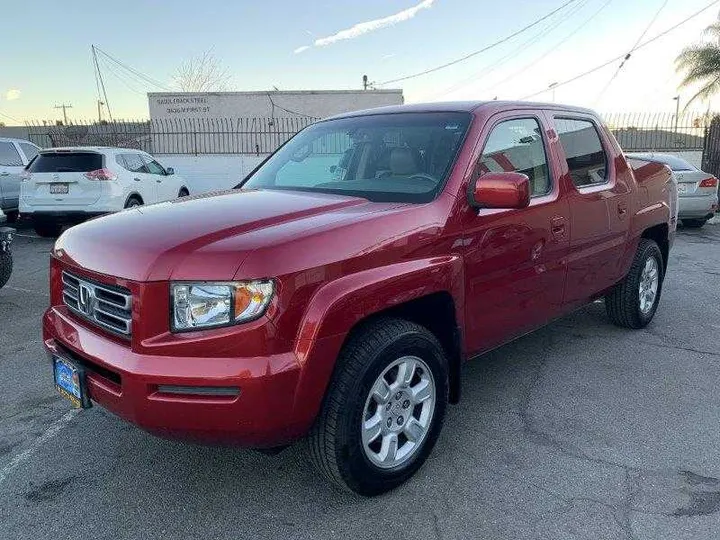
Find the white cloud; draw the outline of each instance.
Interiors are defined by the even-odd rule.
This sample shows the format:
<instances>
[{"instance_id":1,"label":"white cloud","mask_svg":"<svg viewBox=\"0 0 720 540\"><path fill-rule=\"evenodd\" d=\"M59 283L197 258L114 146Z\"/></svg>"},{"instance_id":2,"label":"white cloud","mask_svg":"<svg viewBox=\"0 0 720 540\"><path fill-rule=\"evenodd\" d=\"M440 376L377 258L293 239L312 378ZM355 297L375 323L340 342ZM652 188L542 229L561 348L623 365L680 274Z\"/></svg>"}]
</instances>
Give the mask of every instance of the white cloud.
<instances>
[{"instance_id":1,"label":"white cloud","mask_svg":"<svg viewBox=\"0 0 720 540\"><path fill-rule=\"evenodd\" d=\"M435 0L423 0L419 4L389 16L356 24L350 28L342 30L330 36L314 40L313 46L320 47L330 45L339 41L353 39L373 31L398 24L413 18L422 10L431 8ZM296 54L307 50L312 46L303 46L294 50Z\"/></svg>"},{"instance_id":2,"label":"white cloud","mask_svg":"<svg viewBox=\"0 0 720 540\"><path fill-rule=\"evenodd\" d=\"M18 89L9 89L5 94L5 98L7 101L11 101L19 99L21 95L21 91Z\"/></svg>"}]
</instances>

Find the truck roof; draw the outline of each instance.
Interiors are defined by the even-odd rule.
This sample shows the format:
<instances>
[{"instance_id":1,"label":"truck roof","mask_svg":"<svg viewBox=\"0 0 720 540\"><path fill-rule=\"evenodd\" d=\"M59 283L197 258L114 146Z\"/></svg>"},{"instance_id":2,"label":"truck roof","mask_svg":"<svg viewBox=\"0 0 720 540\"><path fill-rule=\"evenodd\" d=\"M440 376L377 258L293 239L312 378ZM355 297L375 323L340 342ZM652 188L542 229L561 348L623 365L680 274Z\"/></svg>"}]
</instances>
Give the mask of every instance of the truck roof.
<instances>
[{"instance_id":1,"label":"truck roof","mask_svg":"<svg viewBox=\"0 0 720 540\"><path fill-rule=\"evenodd\" d=\"M405 113L416 112L420 113L429 112L475 112L482 108L498 112L510 109L552 109L561 111L594 114L592 110L585 108L554 103L550 103L519 101L494 101L460 101L423 103L387 106L343 113L329 117L325 120L383 114Z\"/></svg>"}]
</instances>

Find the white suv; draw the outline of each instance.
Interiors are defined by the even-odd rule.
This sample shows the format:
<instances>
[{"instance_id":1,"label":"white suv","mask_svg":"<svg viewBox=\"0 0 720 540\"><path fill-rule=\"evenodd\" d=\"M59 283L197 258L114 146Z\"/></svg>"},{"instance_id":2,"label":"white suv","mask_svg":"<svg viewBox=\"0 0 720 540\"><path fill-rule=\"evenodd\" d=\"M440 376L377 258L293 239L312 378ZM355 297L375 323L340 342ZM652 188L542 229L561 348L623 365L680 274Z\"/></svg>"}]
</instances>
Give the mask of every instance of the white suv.
<instances>
[{"instance_id":1,"label":"white suv","mask_svg":"<svg viewBox=\"0 0 720 540\"><path fill-rule=\"evenodd\" d=\"M40 149L29 141L22 139L0 138L0 208L7 216L8 221L12 223L17 218L19 202L18 204L22 171L37 154Z\"/></svg>"},{"instance_id":2,"label":"white suv","mask_svg":"<svg viewBox=\"0 0 720 540\"><path fill-rule=\"evenodd\" d=\"M189 190L185 181L174 173L173 168L165 168L147 153L132 149L96 147L42 149L38 155L28 166L24 173L20 196L20 212L23 218L32 220L36 233L43 237L57 237L65 223L78 223L88 218L121 210L126 208L170 200L189 195Z\"/></svg>"}]
</instances>

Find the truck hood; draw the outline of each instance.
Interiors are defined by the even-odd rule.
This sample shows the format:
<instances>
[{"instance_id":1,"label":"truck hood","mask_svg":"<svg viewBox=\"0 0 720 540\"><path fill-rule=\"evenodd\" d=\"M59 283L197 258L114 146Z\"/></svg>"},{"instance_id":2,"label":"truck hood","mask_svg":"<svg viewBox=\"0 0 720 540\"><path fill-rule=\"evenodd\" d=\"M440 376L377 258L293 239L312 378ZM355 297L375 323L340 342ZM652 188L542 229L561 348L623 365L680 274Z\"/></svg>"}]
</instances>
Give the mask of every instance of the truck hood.
<instances>
[{"instance_id":1,"label":"truck hood","mask_svg":"<svg viewBox=\"0 0 720 540\"><path fill-rule=\"evenodd\" d=\"M67 264L84 268L102 274L137 281L190 280L231 280L250 252L259 247L258 237L288 240L288 236L300 237L305 233L318 227L327 227L371 213L399 206L395 204L373 203L361 198L290 191L252 190L212 193L149 206L134 208L87 222L67 230L57 241L54 256ZM249 234L264 230L273 234Z\"/></svg>"}]
</instances>

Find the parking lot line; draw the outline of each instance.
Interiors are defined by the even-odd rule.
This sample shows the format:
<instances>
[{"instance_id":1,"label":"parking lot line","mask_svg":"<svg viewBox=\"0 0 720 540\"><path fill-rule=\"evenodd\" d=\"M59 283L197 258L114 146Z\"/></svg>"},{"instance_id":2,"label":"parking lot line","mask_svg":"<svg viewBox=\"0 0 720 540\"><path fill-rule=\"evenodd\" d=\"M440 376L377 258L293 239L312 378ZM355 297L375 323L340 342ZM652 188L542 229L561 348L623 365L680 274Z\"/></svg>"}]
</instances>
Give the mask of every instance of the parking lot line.
<instances>
[{"instance_id":1,"label":"parking lot line","mask_svg":"<svg viewBox=\"0 0 720 540\"><path fill-rule=\"evenodd\" d=\"M31 446L16 456L4 467L0 471L0 485L2 485L8 476L20 465L32 457L43 444L55 436L79 413L79 409L73 409L64 414L61 418L52 423L46 431L41 436L34 440Z\"/></svg>"},{"instance_id":2,"label":"parking lot line","mask_svg":"<svg viewBox=\"0 0 720 540\"><path fill-rule=\"evenodd\" d=\"M47 297L49 297L49 294L47 293L32 290L16 287L8 286L7 288L8 290L12 290L20 292L24 292L31 293Z\"/></svg>"}]
</instances>

